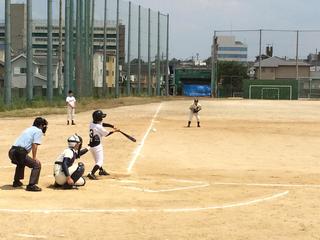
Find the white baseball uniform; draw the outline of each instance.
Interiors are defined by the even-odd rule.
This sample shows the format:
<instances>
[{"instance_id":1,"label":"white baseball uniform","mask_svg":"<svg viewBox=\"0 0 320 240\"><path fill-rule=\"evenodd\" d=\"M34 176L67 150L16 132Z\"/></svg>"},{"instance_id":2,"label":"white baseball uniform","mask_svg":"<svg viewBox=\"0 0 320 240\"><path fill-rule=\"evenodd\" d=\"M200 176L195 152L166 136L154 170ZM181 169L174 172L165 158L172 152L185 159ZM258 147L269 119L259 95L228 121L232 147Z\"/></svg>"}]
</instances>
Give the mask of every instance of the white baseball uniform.
<instances>
[{"instance_id":1,"label":"white baseball uniform","mask_svg":"<svg viewBox=\"0 0 320 240\"><path fill-rule=\"evenodd\" d=\"M74 120L75 112L75 106L76 100L74 96L67 96L66 100L67 106L67 120L73 121Z\"/></svg>"},{"instance_id":2,"label":"white baseball uniform","mask_svg":"<svg viewBox=\"0 0 320 240\"><path fill-rule=\"evenodd\" d=\"M101 142L102 139L100 138L105 137L111 133L105 129L102 125L102 123L95 123L91 122L89 126L89 133L90 139L94 138L94 137L99 139L99 144L96 146L90 148L90 150L94 158L96 165L99 165L97 166L102 167L104 161L104 157L103 146Z\"/></svg>"},{"instance_id":3,"label":"white baseball uniform","mask_svg":"<svg viewBox=\"0 0 320 240\"><path fill-rule=\"evenodd\" d=\"M66 157L68 159L68 163L67 163L70 176L78 169L78 164L73 164L77 156L77 154L74 149L68 148L62 152L56 160L54 166L54 172L55 182L60 185L63 185L67 182L67 178L65 172L64 174L62 163L63 165L63 161ZM85 180L81 177L74 183L77 186L82 186L85 184Z\"/></svg>"},{"instance_id":4,"label":"white baseball uniform","mask_svg":"<svg viewBox=\"0 0 320 240\"><path fill-rule=\"evenodd\" d=\"M199 121L200 123L200 119L199 112L201 109L201 104L198 103L197 106L194 102L189 108L190 110L189 117L189 121L191 121L194 115L196 118L198 123ZM193 111L197 109L197 110L199 111L196 112Z\"/></svg>"}]
</instances>

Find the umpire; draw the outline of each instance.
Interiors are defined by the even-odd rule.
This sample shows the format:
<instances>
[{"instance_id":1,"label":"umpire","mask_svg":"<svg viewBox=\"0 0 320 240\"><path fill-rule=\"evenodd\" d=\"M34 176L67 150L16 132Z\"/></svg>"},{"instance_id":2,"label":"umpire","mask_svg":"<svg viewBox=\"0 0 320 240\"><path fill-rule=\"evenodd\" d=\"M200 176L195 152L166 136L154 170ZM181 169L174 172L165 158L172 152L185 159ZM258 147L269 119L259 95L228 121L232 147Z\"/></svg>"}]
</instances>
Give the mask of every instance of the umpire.
<instances>
[{"instance_id":1,"label":"umpire","mask_svg":"<svg viewBox=\"0 0 320 240\"><path fill-rule=\"evenodd\" d=\"M26 166L32 169L31 172L29 183L26 188L27 191L41 191L41 188L36 185L39 179L41 168L41 164L39 160L37 160L37 149L41 142L42 137L45 133L47 129L48 124L47 120L41 117L37 117L34 121L32 126L24 130L15 142L9 151L8 155L12 163L16 165L15 174L14 176L13 187L20 187L24 184L19 180L24 179L24 170ZM32 152L32 158L27 154Z\"/></svg>"}]
</instances>

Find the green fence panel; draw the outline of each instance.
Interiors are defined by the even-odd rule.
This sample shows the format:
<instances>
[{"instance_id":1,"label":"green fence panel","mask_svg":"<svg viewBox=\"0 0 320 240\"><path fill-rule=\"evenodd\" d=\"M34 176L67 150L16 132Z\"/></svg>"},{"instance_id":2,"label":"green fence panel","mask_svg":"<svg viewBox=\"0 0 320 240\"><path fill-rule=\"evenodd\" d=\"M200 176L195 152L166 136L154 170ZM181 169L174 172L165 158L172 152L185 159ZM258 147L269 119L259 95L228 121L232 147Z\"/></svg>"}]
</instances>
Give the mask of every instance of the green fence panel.
<instances>
[{"instance_id":1,"label":"green fence panel","mask_svg":"<svg viewBox=\"0 0 320 240\"><path fill-rule=\"evenodd\" d=\"M264 99L287 100L293 100L298 99L298 81L291 79L285 79L281 80L243 80L243 86L244 98L253 99Z\"/></svg>"}]
</instances>

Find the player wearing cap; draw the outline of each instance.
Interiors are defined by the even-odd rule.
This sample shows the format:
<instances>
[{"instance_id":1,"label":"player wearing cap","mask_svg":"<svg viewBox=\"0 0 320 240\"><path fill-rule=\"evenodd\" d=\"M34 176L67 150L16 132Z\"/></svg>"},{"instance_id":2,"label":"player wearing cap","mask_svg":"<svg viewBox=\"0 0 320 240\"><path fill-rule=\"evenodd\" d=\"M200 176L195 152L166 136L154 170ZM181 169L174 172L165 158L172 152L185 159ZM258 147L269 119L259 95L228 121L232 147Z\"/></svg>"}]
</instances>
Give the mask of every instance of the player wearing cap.
<instances>
[{"instance_id":1,"label":"player wearing cap","mask_svg":"<svg viewBox=\"0 0 320 240\"><path fill-rule=\"evenodd\" d=\"M199 112L202 108L200 104L197 102L199 102L197 98L196 99L195 97L194 102L189 108L190 111L189 116L188 126L186 127L190 127L190 126L193 116L195 116L197 120L197 127L200 127L200 119Z\"/></svg>"},{"instance_id":2,"label":"player wearing cap","mask_svg":"<svg viewBox=\"0 0 320 240\"><path fill-rule=\"evenodd\" d=\"M104 157L103 146L101 143L101 138L109 136L115 132L116 132L120 131L112 125L102 123L104 117L105 118L106 116L107 115L100 110L97 110L93 112L92 117L93 121L90 123L89 128L89 133L90 141L89 146L91 147L90 150L92 154L95 161L95 165L90 173L87 175L89 179L95 180L97 179L95 175L96 171L100 170L99 171L99 176L106 175L110 175L103 169ZM108 131L102 126L109 126L113 128L113 131Z\"/></svg>"}]
</instances>

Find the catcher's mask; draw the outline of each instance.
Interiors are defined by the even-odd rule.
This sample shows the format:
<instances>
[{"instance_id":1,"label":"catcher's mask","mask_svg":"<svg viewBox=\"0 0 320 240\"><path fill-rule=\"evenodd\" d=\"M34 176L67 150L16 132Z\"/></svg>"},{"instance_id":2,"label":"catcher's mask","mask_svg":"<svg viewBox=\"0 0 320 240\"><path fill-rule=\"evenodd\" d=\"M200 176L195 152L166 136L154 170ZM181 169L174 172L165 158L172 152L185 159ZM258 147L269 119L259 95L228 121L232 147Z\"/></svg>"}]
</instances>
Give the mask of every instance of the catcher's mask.
<instances>
[{"instance_id":1,"label":"catcher's mask","mask_svg":"<svg viewBox=\"0 0 320 240\"><path fill-rule=\"evenodd\" d=\"M71 136L67 139L69 149L70 148L74 148L79 142L81 146L82 142L82 138L76 134L75 134ZM80 145L79 148L81 147Z\"/></svg>"},{"instance_id":2,"label":"catcher's mask","mask_svg":"<svg viewBox=\"0 0 320 240\"><path fill-rule=\"evenodd\" d=\"M101 122L103 119L104 118L105 118L107 114L102 112L101 110L98 110L94 111L92 115L93 121L95 123Z\"/></svg>"}]
</instances>

